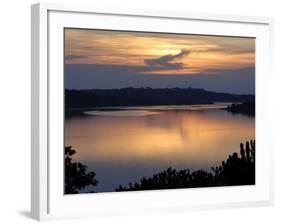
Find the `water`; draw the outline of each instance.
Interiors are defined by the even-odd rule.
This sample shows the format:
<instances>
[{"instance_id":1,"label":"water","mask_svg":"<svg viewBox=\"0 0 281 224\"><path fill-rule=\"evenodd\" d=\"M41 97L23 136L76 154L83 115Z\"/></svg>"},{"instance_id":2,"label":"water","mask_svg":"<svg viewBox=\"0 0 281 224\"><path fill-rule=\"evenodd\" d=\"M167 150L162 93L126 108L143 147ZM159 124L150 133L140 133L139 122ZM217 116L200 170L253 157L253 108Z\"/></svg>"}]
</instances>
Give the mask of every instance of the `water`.
<instances>
[{"instance_id":1,"label":"water","mask_svg":"<svg viewBox=\"0 0 281 224\"><path fill-rule=\"evenodd\" d=\"M74 156L74 160L79 161L88 166L89 170L94 171L99 182L98 186L91 189L97 192L103 192L114 191L119 184L126 185L130 182L138 181L144 176L148 177L155 173L162 171L170 167L181 169L191 168L191 170L202 169L208 170L212 166L217 166L233 152L240 152L239 143L255 138L255 118L242 115L233 115L224 110L219 109L226 106L223 104L217 104L215 105L172 106L113 108L100 108L90 111L85 111L86 115L73 117L65 120L65 146L71 145L77 152ZM86 191L91 190L87 187Z\"/></svg>"}]
</instances>

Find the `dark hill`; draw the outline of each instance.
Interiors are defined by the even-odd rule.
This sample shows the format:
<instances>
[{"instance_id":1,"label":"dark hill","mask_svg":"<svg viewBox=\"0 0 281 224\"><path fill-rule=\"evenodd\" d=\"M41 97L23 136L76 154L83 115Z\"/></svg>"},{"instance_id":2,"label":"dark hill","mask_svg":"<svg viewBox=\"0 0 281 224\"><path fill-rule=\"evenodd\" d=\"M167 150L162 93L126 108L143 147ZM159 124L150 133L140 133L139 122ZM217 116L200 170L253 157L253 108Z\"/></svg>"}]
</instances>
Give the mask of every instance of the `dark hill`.
<instances>
[{"instance_id":1,"label":"dark hill","mask_svg":"<svg viewBox=\"0 0 281 224\"><path fill-rule=\"evenodd\" d=\"M110 89L104 90L100 89L82 90L65 90L65 105L66 109L73 108L111 107L116 106L142 106L165 105L179 105L202 104L208 104L216 102L245 102L254 100L254 95L243 95L213 92L202 89L186 88L155 89L149 88L124 88L120 89Z\"/></svg>"}]
</instances>

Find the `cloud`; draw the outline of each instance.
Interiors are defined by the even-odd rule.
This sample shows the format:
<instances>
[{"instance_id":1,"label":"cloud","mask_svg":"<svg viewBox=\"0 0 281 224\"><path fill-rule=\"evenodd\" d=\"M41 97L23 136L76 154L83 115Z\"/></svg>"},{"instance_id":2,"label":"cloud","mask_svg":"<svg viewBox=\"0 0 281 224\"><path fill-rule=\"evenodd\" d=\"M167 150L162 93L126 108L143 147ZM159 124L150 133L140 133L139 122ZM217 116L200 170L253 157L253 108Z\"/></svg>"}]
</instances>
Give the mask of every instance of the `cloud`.
<instances>
[{"instance_id":1,"label":"cloud","mask_svg":"<svg viewBox=\"0 0 281 224\"><path fill-rule=\"evenodd\" d=\"M77 60L87 58L87 56L77 55L66 55L65 58L65 60L76 60L79 59Z\"/></svg>"},{"instance_id":2,"label":"cloud","mask_svg":"<svg viewBox=\"0 0 281 224\"><path fill-rule=\"evenodd\" d=\"M231 54L235 55L238 54L238 55L241 54L248 54L253 53L253 51L249 49L244 49L246 48L241 49L232 47L232 48L229 47L217 46L216 47L203 50L198 50L197 52L201 53L201 52L205 53L206 52L216 52L220 53Z\"/></svg>"},{"instance_id":3,"label":"cloud","mask_svg":"<svg viewBox=\"0 0 281 224\"><path fill-rule=\"evenodd\" d=\"M171 54L165 55L155 59L146 59L144 60L145 64L151 67L154 67L162 69L179 69L183 68L183 63L177 62L173 62L174 60L179 59L190 54L191 53L189 50L183 49L180 53L173 55Z\"/></svg>"},{"instance_id":4,"label":"cloud","mask_svg":"<svg viewBox=\"0 0 281 224\"><path fill-rule=\"evenodd\" d=\"M195 74L181 75L173 73L172 70L170 74L162 75L149 74L143 75L142 72L146 69L147 71L151 67L142 66L116 65L108 64L65 64L65 87L69 89L109 89L131 87L171 88L177 87L184 88L190 86L196 88L202 88L213 91L222 92L244 94L255 94L255 66L236 69L209 70L200 72Z\"/></svg>"}]
</instances>

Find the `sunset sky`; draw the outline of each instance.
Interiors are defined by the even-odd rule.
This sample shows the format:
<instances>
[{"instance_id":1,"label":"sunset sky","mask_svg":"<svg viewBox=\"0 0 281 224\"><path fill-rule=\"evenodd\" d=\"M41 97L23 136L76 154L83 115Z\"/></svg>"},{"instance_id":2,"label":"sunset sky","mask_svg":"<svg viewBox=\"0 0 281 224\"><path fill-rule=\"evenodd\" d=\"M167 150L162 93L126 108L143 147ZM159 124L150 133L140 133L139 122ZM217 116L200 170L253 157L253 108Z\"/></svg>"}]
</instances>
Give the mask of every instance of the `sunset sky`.
<instances>
[{"instance_id":1,"label":"sunset sky","mask_svg":"<svg viewBox=\"0 0 281 224\"><path fill-rule=\"evenodd\" d=\"M134 32L109 31L78 29L65 29L65 84L66 88L77 89L88 89L97 88L101 89L131 87L143 87L162 88L185 87L203 88L209 90L221 92L238 93L254 93L255 89L255 38L250 38L228 37L193 35Z\"/></svg>"}]
</instances>

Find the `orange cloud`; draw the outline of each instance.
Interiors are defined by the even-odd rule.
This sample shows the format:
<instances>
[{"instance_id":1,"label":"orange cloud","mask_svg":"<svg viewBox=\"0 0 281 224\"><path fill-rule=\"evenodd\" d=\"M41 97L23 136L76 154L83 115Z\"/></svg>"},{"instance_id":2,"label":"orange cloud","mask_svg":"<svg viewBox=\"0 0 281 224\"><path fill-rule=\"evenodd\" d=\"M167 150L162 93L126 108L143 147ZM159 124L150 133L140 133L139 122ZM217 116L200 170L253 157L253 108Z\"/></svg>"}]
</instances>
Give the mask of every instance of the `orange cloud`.
<instances>
[{"instance_id":1,"label":"orange cloud","mask_svg":"<svg viewBox=\"0 0 281 224\"><path fill-rule=\"evenodd\" d=\"M237 69L247 67L251 67L255 65L255 38L212 36L192 35L180 34L166 34L138 32L109 31L99 30L73 29L65 29L65 63L70 64L90 64L117 65L138 66L153 67L152 71L145 71L141 74L172 74L192 74L210 70L227 69Z\"/></svg>"}]
</instances>

